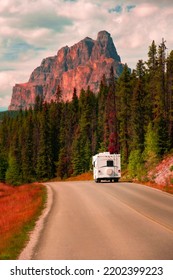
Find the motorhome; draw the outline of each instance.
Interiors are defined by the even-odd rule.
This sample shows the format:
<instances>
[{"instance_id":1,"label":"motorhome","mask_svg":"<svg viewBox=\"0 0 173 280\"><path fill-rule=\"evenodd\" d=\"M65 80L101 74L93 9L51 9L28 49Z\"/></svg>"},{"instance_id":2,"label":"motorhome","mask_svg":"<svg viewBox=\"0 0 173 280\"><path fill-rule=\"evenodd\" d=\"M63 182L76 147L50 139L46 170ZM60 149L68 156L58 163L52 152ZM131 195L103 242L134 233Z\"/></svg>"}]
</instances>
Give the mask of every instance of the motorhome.
<instances>
[{"instance_id":1,"label":"motorhome","mask_svg":"<svg viewBox=\"0 0 173 280\"><path fill-rule=\"evenodd\" d=\"M99 153L95 155L92 157L93 173L93 177L96 183L97 182L98 183L102 181L103 180L108 180L111 182L118 182L121 176L121 165L120 154L111 154L108 152L102 152L104 153Z\"/></svg>"}]
</instances>

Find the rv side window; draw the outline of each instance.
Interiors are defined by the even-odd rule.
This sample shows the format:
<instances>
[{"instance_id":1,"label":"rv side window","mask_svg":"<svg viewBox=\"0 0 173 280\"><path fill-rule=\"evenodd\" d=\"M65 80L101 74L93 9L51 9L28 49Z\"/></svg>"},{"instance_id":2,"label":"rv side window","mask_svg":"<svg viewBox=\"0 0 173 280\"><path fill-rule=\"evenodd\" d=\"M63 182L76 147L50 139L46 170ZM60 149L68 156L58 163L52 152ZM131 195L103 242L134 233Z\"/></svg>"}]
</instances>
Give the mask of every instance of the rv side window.
<instances>
[{"instance_id":1,"label":"rv side window","mask_svg":"<svg viewBox=\"0 0 173 280\"><path fill-rule=\"evenodd\" d=\"M113 161L112 160L108 160L107 163L108 168L109 167L113 167Z\"/></svg>"}]
</instances>

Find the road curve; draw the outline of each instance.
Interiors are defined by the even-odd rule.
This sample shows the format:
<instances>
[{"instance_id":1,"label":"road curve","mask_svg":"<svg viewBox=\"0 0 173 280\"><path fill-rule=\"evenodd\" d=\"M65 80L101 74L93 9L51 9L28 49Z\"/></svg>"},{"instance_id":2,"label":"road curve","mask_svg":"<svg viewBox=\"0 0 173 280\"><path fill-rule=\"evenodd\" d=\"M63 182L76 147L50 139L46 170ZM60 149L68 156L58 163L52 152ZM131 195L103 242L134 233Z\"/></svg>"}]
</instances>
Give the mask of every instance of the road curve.
<instances>
[{"instance_id":1,"label":"road curve","mask_svg":"<svg viewBox=\"0 0 173 280\"><path fill-rule=\"evenodd\" d=\"M83 181L79 182L67 182L47 183L53 192L53 202L51 210L46 220L37 245L32 256L32 260L61 260L79 260L101 260L122 259L126 260L143 259L152 260L165 259L173 259L173 196L163 192L141 185L126 183L103 183L97 184L92 181Z\"/></svg>"}]
</instances>

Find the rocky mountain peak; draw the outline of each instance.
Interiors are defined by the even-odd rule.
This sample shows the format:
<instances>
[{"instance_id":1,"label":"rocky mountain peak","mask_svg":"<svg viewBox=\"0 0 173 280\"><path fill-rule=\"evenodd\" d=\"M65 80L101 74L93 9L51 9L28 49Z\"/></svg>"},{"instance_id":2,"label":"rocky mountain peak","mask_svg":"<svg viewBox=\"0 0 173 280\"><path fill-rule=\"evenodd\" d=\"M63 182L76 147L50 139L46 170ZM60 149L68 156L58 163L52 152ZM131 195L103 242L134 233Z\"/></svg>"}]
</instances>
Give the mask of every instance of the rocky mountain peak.
<instances>
[{"instance_id":1,"label":"rocky mountain peak","mask_svg":"<svg viewBox=\"0 0 173 280\"><path fill-rule=\"evenodd\" d=\"M100 31L97 36L97 41L104 42L105 42L109 41L111 37L110 33L104 30L105 31Z\"/></svg>"},{"instance_id":2,"label":"rocky mountain peak","mask_svg":"<svg viewBox=\"0 0 173 280\"><path fill-rule=\"evenodd\" d=\"M77 93L79 96L81 88L86 89L90 85L90 89L97 93L99 89L99 84L103 76L109 77L111 67L113 67L115 75L119 76L123 70L123 66L112 39L111 35L106 31L100 31L97 36L96 40L87 37L70 47L66 46L57 51L57 55L43 59L42 64L32 72L28 82L23 84L16 84L13 88L11 103L8 110L17 110L21 108L24 109L34 105L36 96L41 95L45 101L50 102L55 99L55 93L59 85L62 91L62 98L64 101L71 100L74 88L77 88Z\"/></svg>"}]
</instances>

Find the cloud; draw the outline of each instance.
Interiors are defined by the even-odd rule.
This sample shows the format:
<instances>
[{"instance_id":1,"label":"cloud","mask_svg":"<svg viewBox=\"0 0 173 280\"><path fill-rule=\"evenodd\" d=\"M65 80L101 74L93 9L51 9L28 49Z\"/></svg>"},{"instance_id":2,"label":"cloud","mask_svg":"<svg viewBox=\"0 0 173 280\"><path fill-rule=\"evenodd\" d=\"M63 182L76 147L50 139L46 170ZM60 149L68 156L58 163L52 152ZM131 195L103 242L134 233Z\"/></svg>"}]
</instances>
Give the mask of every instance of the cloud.
<instances>
[{"instance_id":1,"label":"cloud","mask_svg":"<svg viewBox=\"0 0 173 280\"><path fill-rule=\"evenodd\" d=\"M163 37L167 42L168 52L173 49L173 39L172 35L173 17L173 5L172 0L164 0L160 1L156 0L88 0L3 0L0 6L0 103L0 107L9 105L12 89L15 83L26 82L34 68L40 65L43 58L55 55L60 48L66 45L70 46L87 36L95 39L99 30L107 30L113 38L115 45L123 63L127 63L131 67L135 67L139 59L146 60L149 46L154 39L158 45Z\"/></svg>"},{"instance_id":2,"label":"cloud","mask_svg":"<svg viewBox=\"0 0 173 280\"><path fill-rule=\"evenodd\" d=\"M134 12L134 16L139 17L146 17L154 15L159 12L159 6L158 8L155 4L151 3L145 3L143 4L142 4L136 7Z\"/></svg>"}]
</instances>

